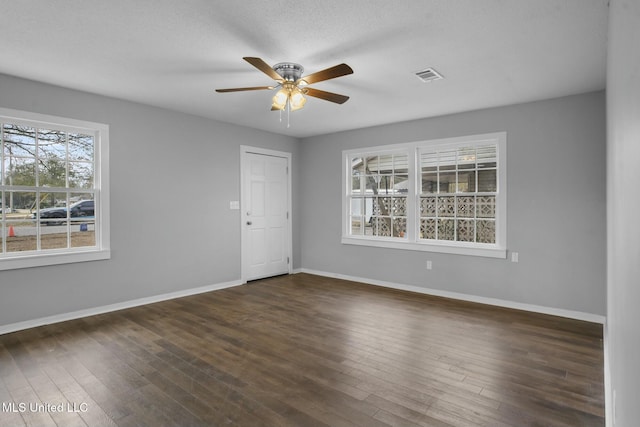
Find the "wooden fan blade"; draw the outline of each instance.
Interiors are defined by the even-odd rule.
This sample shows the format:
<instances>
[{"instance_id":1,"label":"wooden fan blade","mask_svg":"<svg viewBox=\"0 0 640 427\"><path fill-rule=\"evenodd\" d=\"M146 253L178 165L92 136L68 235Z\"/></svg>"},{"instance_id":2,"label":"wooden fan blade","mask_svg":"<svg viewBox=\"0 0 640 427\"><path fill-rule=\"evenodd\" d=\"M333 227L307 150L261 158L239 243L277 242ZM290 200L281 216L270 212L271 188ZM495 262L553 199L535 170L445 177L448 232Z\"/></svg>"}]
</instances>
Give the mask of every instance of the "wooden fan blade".
<instances>
[{"instance_id":1,"label":"wooden fan blade","mask_svg":"<svg viewBox=\"0 0 640 427\"><path fill-rule=\"evenodd\" d=\"M216 92L220 93L233 92L243 91L262 90L270 90L275 88L272 86L257 86L259 87L254 87L234 88L220 89L216 89Z\"/></svg>"},{"instance_id":2,"label":"wooden fan blade","mask_svg":"<svg viewBox=\"0 0 640 427\"><path fill-rule=\"evenodd\" d=\"M342 104L347 101L350 97L343 95L334 93L320 90L312 88L305 88L304 92L306 95L318 98L332 102Z\"/></svg>"},{"instance_id":3,"label":"wooden fan blade","mask_svg":"<svg viewBox=\"0 0 640 427\"><path fill-rule=\"evenodd\" d=\"M303 81L308 84L312 84L318 82L327 80L339 77L353 73L353 69L346 64L343 63L311 74L310 75L304 76L297 81L296 84Z\"/></svg>"},{"instance_id":4,"label":"wooden fan blade","mask_svg":"<svg viewBox=\"0 0 640 427\"><path fill-rule=\"evenodd\" d=\"M248 62L259 70L266 74L273 79L280 82L284 79L277 73L273 70L274 69L261 59L256 57L243 57L244 60Z\"/></svg>"}]
</instances>

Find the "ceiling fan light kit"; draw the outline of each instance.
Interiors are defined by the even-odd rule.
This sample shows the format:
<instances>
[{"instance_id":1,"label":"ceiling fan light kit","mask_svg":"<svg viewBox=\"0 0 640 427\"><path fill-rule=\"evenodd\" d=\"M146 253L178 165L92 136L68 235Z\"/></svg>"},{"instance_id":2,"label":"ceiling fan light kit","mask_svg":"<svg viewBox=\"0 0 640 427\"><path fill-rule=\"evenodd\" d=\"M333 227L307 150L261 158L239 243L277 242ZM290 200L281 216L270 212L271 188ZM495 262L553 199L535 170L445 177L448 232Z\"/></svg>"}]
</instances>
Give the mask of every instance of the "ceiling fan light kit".
<instances>
[{"instance_id":1,"label":"ceiling fan light kit","mask_svg":"<svg viewBox=\"0 0 640 427\"><path fill-rule=\"evenodd\" d=\"M354 73L352 69L346 64L340 64L303 77L304 68L299 64L287 62L279 63L271 67L260 58L250 57L244 57L243 59L279 83L275 86L260 86L223 89L215 89L219 93L258 90L267 90L279 89L272 99L272 111L282 111L286 109L288 113L303 108L306 102L305 95L341 104L349 100L348 96L333 93L307 87L311 84Z\"/></svg>"}]
</instances>

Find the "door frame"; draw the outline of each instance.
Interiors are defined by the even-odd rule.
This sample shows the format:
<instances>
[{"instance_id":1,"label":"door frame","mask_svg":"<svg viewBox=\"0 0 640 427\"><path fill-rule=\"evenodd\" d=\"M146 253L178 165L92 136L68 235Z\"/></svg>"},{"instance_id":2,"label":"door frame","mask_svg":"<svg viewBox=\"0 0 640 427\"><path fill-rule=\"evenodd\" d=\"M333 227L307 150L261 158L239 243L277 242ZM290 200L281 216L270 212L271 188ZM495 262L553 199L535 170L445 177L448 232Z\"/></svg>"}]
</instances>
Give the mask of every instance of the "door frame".
<instances>
[{"instance_id":1,"label":"door frame","mask_svg":"<svg viewBox=\"0 0 640 427\"><path fill-rule=\"evenodd\" d=\"M245 227L246 216L245 195L245 170L249 166L248 155L253 154L283 158L287 160L287 211L288 215L286 228L287 236L286 248L288 253L288 274L292 273L293 258L292 247L293 249L292 222L293 217L292 212L292 154L289 152L285 152L243 145L240 145L240 213L239 217L241 233L240 232L241 239L240 243L241 253L241 279L242 283L247 283L247 278L248 252L245 244L247 236L247 227Z\"/></svg>"}]
</instances>

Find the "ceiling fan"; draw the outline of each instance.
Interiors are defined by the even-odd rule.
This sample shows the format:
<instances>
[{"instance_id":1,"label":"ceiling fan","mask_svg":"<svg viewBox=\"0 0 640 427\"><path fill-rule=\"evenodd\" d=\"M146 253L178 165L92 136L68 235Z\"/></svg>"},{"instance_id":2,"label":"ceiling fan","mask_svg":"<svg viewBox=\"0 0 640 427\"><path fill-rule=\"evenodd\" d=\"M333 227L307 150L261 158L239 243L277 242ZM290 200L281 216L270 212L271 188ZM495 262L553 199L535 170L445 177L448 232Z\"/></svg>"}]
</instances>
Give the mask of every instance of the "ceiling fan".
<instances>
[{"instance_id":1,"label":"ceiling fan","mask_svg":"<svg viewBox=\"0 0 640 427\"><path fill-rule=\"evenodd\" d=\"M276 64L272 67L260 58L254 57L244 57L243 59L276 81L278 85L220 89L215 90L219 93L259 90L268 90L279 89L272 99L272 111L282 111L288 106L288 111L294 111L303 107L306 102L305 95L333 102L341 105L348 100L348 96L307 87L312 84L354 73L351 67L343 63L302 77L304 69L300 64L285 62Z\"/></svg>"}]
</instances>

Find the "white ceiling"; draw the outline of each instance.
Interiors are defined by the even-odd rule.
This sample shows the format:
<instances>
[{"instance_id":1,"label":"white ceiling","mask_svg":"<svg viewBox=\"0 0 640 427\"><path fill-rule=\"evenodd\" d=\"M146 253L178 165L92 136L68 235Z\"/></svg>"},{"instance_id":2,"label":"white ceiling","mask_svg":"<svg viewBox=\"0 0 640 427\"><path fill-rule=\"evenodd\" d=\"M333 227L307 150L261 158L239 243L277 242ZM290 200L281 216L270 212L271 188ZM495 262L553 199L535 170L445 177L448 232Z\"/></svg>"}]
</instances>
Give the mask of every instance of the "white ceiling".
<instances>
[{"instance_id":1,"label":"white ceiling","mask_svg":"<svg viewBox=\"0 0 640 427\"><path fill-rule=\"evenodd\" d=\"M157 106L283 134L302 137L413 119L594 91L605 88L606 45L608 0L155 0L0 0L0 72L66 87ZM279 120L279 113L270 111L272 91L257 91L218 94L216 88L271 85L271 79L241 59L245 56L260 57L271 65L280 62L296 62L305 66L305 75L344 62L355 70L352 75L314 84L314 88L347 95L351 98L343 106L311 97L304 108L291 114L291 128ZM424 84L413 74L430 66L445 76L445 80Z\"/></svg>"}]
</instances>

